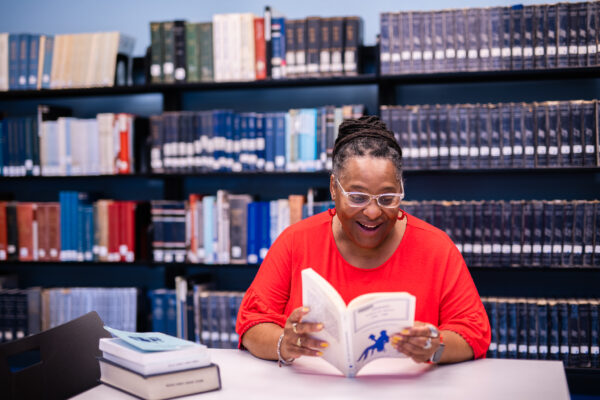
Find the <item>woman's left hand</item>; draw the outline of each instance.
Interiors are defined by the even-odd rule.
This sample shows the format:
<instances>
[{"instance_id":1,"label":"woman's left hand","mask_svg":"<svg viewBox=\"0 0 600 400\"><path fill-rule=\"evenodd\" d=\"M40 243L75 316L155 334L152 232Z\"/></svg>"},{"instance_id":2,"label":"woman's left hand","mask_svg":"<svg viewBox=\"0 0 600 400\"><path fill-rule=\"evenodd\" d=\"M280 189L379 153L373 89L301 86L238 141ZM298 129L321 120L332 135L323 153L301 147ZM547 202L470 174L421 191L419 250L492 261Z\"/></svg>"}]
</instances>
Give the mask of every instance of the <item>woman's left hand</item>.
<instances>
[{"instance_id":1,"label":"woman's left hand","mask_svg":"<svg viewBox=\"0 0 600 400\"><path fill-rule=\"evenodd\" d=\"M396 350L411 358L416 362L425 362L429 361L440 345L439 329L432 324L415 321L414 326L410 328L406 328L399 332L393 334L391 338L391 344Z\"/></svg>"}]
</instances>

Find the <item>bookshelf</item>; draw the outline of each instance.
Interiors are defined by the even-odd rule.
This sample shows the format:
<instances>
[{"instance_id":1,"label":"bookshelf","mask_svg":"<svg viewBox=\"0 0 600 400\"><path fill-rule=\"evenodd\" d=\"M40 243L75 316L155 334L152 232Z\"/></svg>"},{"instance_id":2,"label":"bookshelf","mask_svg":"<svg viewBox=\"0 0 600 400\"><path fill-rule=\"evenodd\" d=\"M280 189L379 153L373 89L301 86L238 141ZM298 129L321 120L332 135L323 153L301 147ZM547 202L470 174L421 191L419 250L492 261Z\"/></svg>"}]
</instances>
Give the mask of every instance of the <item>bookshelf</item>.
<instances>
[{"instance_id":1,"label":"bookshelf","mask_svg":"<svg viewBox=\"0 0 600 400\"><path fill-rule=\"evenodd\" d=\"M157 112L231 107L239 111L271 111L286 108L357 102L365 104L369 113L378 113L380 105L562 100L600 98L600 67L586 67L545 70L458 72L380 76L375 71L353 77L285 79L248 82L154 84L140 84L124 87L0 92L0 109L14 110L39 102L70 103L75 116L87 114L90 110L78 108L77 103L93 102L114 112L122 111L118 105L105 105L115 99L122 103L140 96L150 96L151 106L143 108L142 115L150 115ZM324 172L308 173L230 173L217 172L198 174L144 174L105 176L36 177L0 178L1 192L10 193L19 201L56 201L60 189L99 192L106 197L119 200L181 200L195 192L215 193L218 188L254 195L266 200L282 197L290 193L305 193L308 188L328 189L328 174ZM439 200L594 199L600 192L600 167L578 168L500 169L405 171L408 200ZM148 260L140 260L133 263L72 262L68 263L0 262L0 271L19 274L23 285L136 285L145 290L172 286L175 276L182 274L210 273L219 289L242 290L249 286L258 265L211 265L180 263L158 263ZM598 292L596 282L600 281L600 270L596 268L477 268L470 270L482 296L525 296L596 297ZM591 381L598 378L598 370L574 368L567 370L570 381L589 391ZM366 53L372 55L378 52L374 46Z\"/></svg>"}]
</instances>

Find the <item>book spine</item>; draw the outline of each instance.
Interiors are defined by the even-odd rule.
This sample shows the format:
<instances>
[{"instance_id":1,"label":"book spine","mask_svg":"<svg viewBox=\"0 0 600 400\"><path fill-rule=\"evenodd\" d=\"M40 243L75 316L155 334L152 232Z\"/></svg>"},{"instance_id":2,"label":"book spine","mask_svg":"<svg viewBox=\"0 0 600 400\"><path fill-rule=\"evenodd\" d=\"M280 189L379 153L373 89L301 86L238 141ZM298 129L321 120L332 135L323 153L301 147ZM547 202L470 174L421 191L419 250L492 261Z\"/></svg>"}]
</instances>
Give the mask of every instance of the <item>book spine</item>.
<instances>
[{"instance_id":1,"label":"book spine","mask_svg":"<svg viewBox=\"0 0 600 400\"><path fill-rule=\"evenodd\" d=\"M576 366L584 368L588 368L591 366L590 357L590 300L577 300L579 318L577 335L579 340L579 357ZM573 329L574 325L570 328Z\"/></svg>"},{"instance_id":2,"label":"book spine","mask_svg":"<svg viewBox=\"0 0 600 400\"><path fill-rule=\"evenodd\" d=\"M40 53L40 34L30 34L30 39L28 51L28 71L26 88L32 90L37 89L38 85L38 70L40 59L39 55Z\"/></svg>"},{"instance_id":3,"label":"book spine","mask_svg":"<svg viewBox=\"0 0 600 400\"><path fill-rule=\"evenodd\" d=\"M294 34L295 36L295 43L296 49L295 58L296 76L303 77L307 75L307 41L308 43L307 34L307 23L306 19L300 19L296 21Z\"/></svg>"},{"instance_id":4,"label":"book spine","mask_svg":"<svg viewBox=\"0 0 600 400\"><path fill-rule=\"evenodd\" d=\"M15 34L10 34L8 42L9 48L9 57L8 61L9 65L9 70L8 74L9 80L9 90L19 90L19 80L20 66L19 68L20 56L19 52L20 46L19 35Z\"/></svg>"},{"instance_id":5,"label":"book spine","mask_svg":"<svg viewBox=\"0 0 600 400\"><path fill-rule=\"evenodd\" d=\"M586 66L593 66L598 65L598 32L600 27L599 24L598 8L599 8L598 4L594 2L587 2L587 13L586 11L587 18L586 25L583 31L587 32L587 55Z\"/></svg>"},{"instance_id":6,"label":"book spine","mask_svg":"<svg viewBox=\"0 0 600 400\"><path fill-rule=\"evenodd\" d=\"M480 42L480 22L482 19L482 10L477 8L471 8L466 10L466 22L467 26L466 31L466 38L465 42L466 46L467 57L466 61L467 65L466 67L468 71L477 71L481 70L481 65L479 56Z\"/></svg>"},{"instance_id":7,"label":"book spine","mask_svg":"<svg viewBox=\"0 0 600 400\"><path fill-rule=\"evenodd\" d=\"M543 360L548 359L549 342L548 323L548 305L547 301L543 300L537 300L537 327L538 333L537 337L538 341L538 358Z\"/></svg>"},{"instance_id":8,"label":"book spine","mask_svg":"<svg viewBox=\"0 0 600 400\"><path fill-rule=\"evenodd\" d=\"M254 34L255 62L256 80L262 80L266 79L267 75L266 66L266 45L264 33L265 31L265 23L264 18L254 17Z\"/></svg>"},{"instance_id":9,"label":"book spine","mask_svg":"<svg viewBox=\"0 0 600 400\"><path fill-rule=\"evenodd\" d=\"M510 265L513 266L518 267L522 266L522 254L523 232L523 201L510 201L511 209L511 228L510 251Z\"/></svg>"},{"instance_id":10,"label":"book spine","mask_svg":"<svg viewBox=\"0 0 600 400\"><path fill-rule=\"evenodd\" d=\"M445 11L437 11L433 13L432 20L432 33L433 59L433 65L432 70L436 72L446 71L445 48L445 40L444 38L446 34L445 15Z\"/></svg>"},{"instance_id":11,"label":"book spine","mask_svg":"<svg viewBox=\"0 0 600 400\"><path fill-rule=\"evenodd\" d=\"M320 33L319 37L320 41L319 49L320 47L319 58L319 76L329 76L331 73L331 62L332 40L332 19L328 18L322 18L320 26Z\"/></svg>"},{"instance_id":12,"label":"book spine","mask_svg":"<svg viewBox=\"0 0 600 400\"><path fill-rule=\"evenodd\" d=\"M163 53L162 78L163 83L175 83L175 25L173 21L162 22L163 36Z\"/></svg>"},{"instance_id":13,"label":"book spine","mask_svg":"<svg viewBox=\"0 0 600 400\"><path fill-rule=\"evenodd\" d=\"M159 83L163 82L164 48L163 25L159 22L150 22L151 42L150 53L151 51L151 60L150 71L151 83Z\"/></svg>"},{"instance_id":14,"label":"book spine","mask_svg":"<svg viewBox=\"0 0 600 400\"><path fill-rule=\"evenodd\" d=\"M214 79L213 38L213 23L210 22L199 23L197 31L198 39L199 56L200 80L203 82L210 82L216 80Z\"/></svg>"},{"instance_id":15,"label":"book spine","mask_svg":"<svg viewBox=\"0 0 600 400\"><path fill-rule=\"evenodd\" d=\"M565 68L569 66L569 5L566 3L560 3L556 5L557 9L557 67L561 68Z\"/></svg>"},{"instance_id":16,"label":"book spine","mask_svg":"<svg viewBox=\"0 0 600 400\"><path fill-rule=\"evenodd\" d=\"M498 304L495 298L490 299L485 303L488 305L486 309L490 323L491 333L491 339L487 354L487 358L498 358L498 345L499 341L498 330L498 314L497 307L498 309Z\"/></svg>"},{"instance_id":17,"label":"book spine","mask_svg":"<svg viewBox=\"0 0 600 400\"><path fill-rule=\"evenodd\" d=\"M399 28L397 24L392 24L392 13L388 12L382 12L380 15L380 32L379 45L380 53L379 57L380 61L380 75L390 75L392 72L392 48L395 42L398 42L399 37L393 35L392 30L393 28L397 29Z\"/></svg>"},{"instance_id":18,"label":"book spine","mask_svg":"<svg viewBox=\"0 0 600 400\"><path fill-rule=\"evenodd\" d=\"M480 17L479 21L475 21L478 23L479 37L479 43L478 54L480 62L480 70L492 70L491 53L492 44L491 37L491 23L490 18L491 10L490 8L480 9Z\"/></svg>"},{"instance_id":19,"label":"book spine","mask_svg":"<svg viewBox=\"0 0 600 400\"><path fill-rule=\"evenodd\" d=\"M456 42L456 35L455 14L453 10L447 10L443 12L443 16L445 29L444 43L445 59L445 71L457 71L456 61L456 49L457 51Z\"/></svg>"},{"instance_id":20,"label":"book spine","mask_svg":"<svg viewBox=\"0 0 600 400\"><path fill-rule=\"evenodd\" d=\"M590 363L592 368L598 368L600 365L600 339L599 341L600 320L599 316L600 312L600 302L597 300L592 300L590 306Z\"/></svg>"},{"instance_id":21,"label":"book spine","mask_svg":"<svg viewBox=\"0 0 600 400\"><path fill-rule=\"evenodd\" d=\"M569 327L570 323L569 314L569 305L567 301L563 299L558 301L559 327L559 335L560 345L559 350L560 359L563 363L565 367L569 365L570 349L571 345L570 338L570 331Z\"/></svg>"},{"instance_id":22,"label":"book spine","mask_svg":"<svg viewBox=\"0 0 600 400\"><path fill-rule=\"evenodd\" d=\"M503 213L504 201L496 201L491 204L493 205L492 212L492 220L491 224L492 238L491 240L492 246L491 265L496 266L502 266L502 258L503 228Z\"/></svg>"},{"instance_id":23,"label":"book spine","mask_svg":"<svg viewBox=\"0 0 600 400\"><path fill-rule=\"evenodd\" d=\"M528 326L527 337L527 359L538 359L539 339L539 334L538 317L537 312L538 314L537 300L527 300L527 322Z\"/></svg>"},{"instance_id":24,"label":"book spine","mask_svg":"<svg viewBox=\"0 0 600 400\"><path fill-rule=\"evenodd\" d=\"M517 303L515 299L508 300L507 309L507 325L508 327L507 332L508 339L507 354L507 358L512 359L516 359L518 354L518 314Z\"/></svg>"},{"instance_id":25,"label":"book spine","mask_svg":"<svg viewBox=\"0 0 600 400\"><path fill-rule=\"evenodd\" d=\"M522 37L523 59L523 69L528 70L534 69L534 35L535 33L533 23L534 25L534 6L527 6L523 7Z\"/></svg>"},{"instance_id":26,"label":"book spine","mask_svg":"<svg viewBox=\"0 0 600 400\"><path fill-rule=\"evenodd\" d=\"M525 160L524 159L525 155L524 148L524 131L525 107L523 103L511 103L512 129L511 135L512 149L512 167L519 168L523 168Z\"/></svg>"},{"instance_id":27,"label":"book spine","mask_svg":"<svg viewBox=\"0 0 600 400\"><path fill-rule=\"evenodd\" d=\"M19 34L19 60L18 85L18 89L23 90L28 89L29 66L28 57L29 57L31 34Z\"/></svg>"},{"instance_id":28,"label":"book spine","mask_svg":"<svg viewBox=\"0 0 600 400\"><path fill-rule=\"evenodd\" d=\"M198 24L186 22L184 30L185 32L185 54L186 64L185 68L186 72L186 80L189 82L196 82L200 81L199 54L199 44L197 37Z\"/></svg>"},{"instance_id":29,"label":"book spine","mask_svg":"<svg viewBox=\"0 0 600 400\"><path fill-rule=\"evenodd\" d=\"M455 33L456 47L456 71L466 71L468 67L467 63L468 59L467 48L467 36L468 32L467 27L467 17L465 9L454 10Z\"/></svg>"},{"instance_id":30,"label":"book spine","mask_svg":"<svg viewBox=\"0 0 600 400\"><path fill-rule=\"evenodd\" d=\"M528 342L529 330L528 321L529 323L528 307L527 303L525 299L519 299L516 304L518 317L517 324L517 358L522 359L528 359Z\"/></svg>"},{"instance_id":31,"label":"book spine","mask_svg":"<svg viewBox=\"0 0 600 400\"><path fill-rule=\"evenodd\" d=\"M558 6L555 4L545 5L546 9L547 20L546 39L546 53L547 57L546 62L548 68L555 68L559 66L558 61L559 56L558 53L558 38L559 34L558 21Z\"/></svg>"},{"instance_id":32,"label":"book spine","mask_svg":"<svg viewBox=\"0 0 600 400\"><path fill-rule=\"evenodd\" d=\"M174 76L175 82L183 82L187 81L187 73L186 66L187 62L186 51L186 25L185 21L179 20L173 21L174 58Z\"/></svg>"},{"instance_id":33,"label":"book spine","mask_svg":"<svg viewBox=\"0 0 600 400\"><path fill-rule=\"evenodd\" d=\"M334 76L338 76L343 75L344 71L344 19L341 17L333 17L331 20L331 43L330 64L331 74Z\"/></svg>"},{"instance_id":34,"label":"book spine","mask_svg":"<svg viewBox=\"0 0 600 400\"><path fill-rule=\"evenodd\" d=\"M400 36L402 41L401 48L401 52L400 73L413 73L415 70L412 65L413 47L414 46L413 31L414 26L412 20L414 14L410 11L398 13L398 23L400 27Z\"/></svg>"},{"instance_id":35,"label":"book spine","mask_svg":"<svg viewBox=\"0 0 600 400\"><path fill-rule=\"evenodd\" d=\"M490 45L490 65L492 70L498 71L503 69L502 50L503 31L502 30L502 13L503 11L501 7L494 7L489 9L489 21L490 31L489 35Z\"/></svg>"},{"instance_id":36,"label":"book spine","mask_svg":"<svg viewBox=\"0 0 600 400\"><path fill-rule=\"evenodd\" d=\"M423 68L423 72L428 73L433 72L434 54L433 47L433 38L432 34L433 20L433 12L422 12L422 50Z\"/></svg>"},{"instance_id":37,"label":"book spine","mask_svg":"<svg viewBox=\"0 0 600 400\"><path fill-rule=\"evenodd\" d=\"M535 117L532 104L522 103L523 117L523 151L524 155L523 166L526 168L535 168L535 152L536 148L535 137Z\"/></svg>"},{"instance_id":38,"label":"book spine","mask_svg":"<svg viewBox=\"0 0 600 400\"><path fill-rule=\"evenodd\" d=\"M532 266L532 254L534 230L534 222L533 205L531 201L526 201L522 203L522 233L520 266Z\"/></svg>"},{"instance_id":39,"label":"book spine","mask_svg":"<svg viewBox=\"0 0 600 400\"><path fill-rule=\"evenodd\" d=\"M554 213L552 245L552 249L551 266L560 266L562 261L564 231L565 229L565 211L566 201L554 201Z\"/></svg>"},{"instance_id":40,"label":"book spine","mask_svg":"<svg viewBox=\"0 0 600 400\"><path fill-rule=\"evenodd\" d=\"M508 302L505 300L501 300L497 302L498 322L498 358L504 359L508 357L508 346L509 340L508 329Z\"/></svg>"},{"instance_id":41,"label":"book spine","mask_svg":"<svg viewBox=\"0 0 600 400\"><path fill-rule=\"evenodd\" d=\"M469 152L470 148L469 141L469 106L458 105L457 109L458 113L458 163L459 168L465 169L470 167L470 159Z\"/></svg>"},{"instance_id":42,"label":"book spine","mask_svg":"<svg viewBox=\"0 0 600 400\"><path fill-rule=\"evenodd\" d=\"M285 49L286 71L286 77L295 77L297 73L296 64L296 38L295 34L296 30L296 20L286 20L285 27L285 36L286 44Z\"/></svg>"},{"instance_id":43,"label":"book spine","mask_svg":"<svg viewBox=\"0 0 600 400\"><path fill-rule=\"evenodd\" d=\"M271 43L272 47L271 68L271 79L281 79L286 77L286 62L285 57L286 53L285 46L285 19L282 17L271 18Z\"/></svg>"},{"instance_id":44,"label":"book spine","mask_svg":"<svg viewBox=\"0 0 600 400\"><path fill-rule=\"evenodd\" d=\"M497 168L501 166L502 156L502 130L500 115L500 110L499 105L489 105L489 109L490 139L490 166L493 168Z\"/></svg>"},{"instance_id":45,"label":"book spine","mask_svg":"<svg viewBox=\"0 0 600 400\"><path fill-rule=\"evenodd\" d=\"M547 37L546 33L548 28L547 23L547 14L545 5L535 5L533 8L533 28L534 64L534 69L543 69L547 68L546 57Z\"/></svg>"},{"instance_id":46,"label":"book spine","mask_svg":"<svg viewBox=\"0 0 600 400\"><path fill-rule=\"evenodd\" d=\"M412 52L411 56L412 64L411 73L423 73L424 71L423 53L424 47L423 38L424 24L424 20L423 18L424 12L412 12Z\"/></svg>"}]
</instances>

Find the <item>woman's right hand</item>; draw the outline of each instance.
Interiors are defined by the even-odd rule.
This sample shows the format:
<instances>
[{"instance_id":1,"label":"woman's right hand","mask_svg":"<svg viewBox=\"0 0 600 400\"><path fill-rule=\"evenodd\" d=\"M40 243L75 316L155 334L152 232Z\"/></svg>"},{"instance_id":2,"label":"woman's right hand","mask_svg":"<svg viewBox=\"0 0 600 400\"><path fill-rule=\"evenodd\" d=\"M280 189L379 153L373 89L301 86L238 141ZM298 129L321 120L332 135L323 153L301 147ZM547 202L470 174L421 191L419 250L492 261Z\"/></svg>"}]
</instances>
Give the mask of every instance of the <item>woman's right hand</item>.
<instances>
[{"instance_id":1,"label":"woman's right hand","mask_svg":"<svg viewBox=\"0 0 600 400\"><path fill-rule=\"evenodd\" d=\"M280 351L281 357L285 360L290 360L304 356L322 356L323 354L321 350L327 347L329 343L311 337L310 333L321 331L323 328L323 323L302 322L302 318L310 311L307 307L299 307L292 312L286 322L284 329L284 335L281 344Z\"/></svg>"}]
</instances>

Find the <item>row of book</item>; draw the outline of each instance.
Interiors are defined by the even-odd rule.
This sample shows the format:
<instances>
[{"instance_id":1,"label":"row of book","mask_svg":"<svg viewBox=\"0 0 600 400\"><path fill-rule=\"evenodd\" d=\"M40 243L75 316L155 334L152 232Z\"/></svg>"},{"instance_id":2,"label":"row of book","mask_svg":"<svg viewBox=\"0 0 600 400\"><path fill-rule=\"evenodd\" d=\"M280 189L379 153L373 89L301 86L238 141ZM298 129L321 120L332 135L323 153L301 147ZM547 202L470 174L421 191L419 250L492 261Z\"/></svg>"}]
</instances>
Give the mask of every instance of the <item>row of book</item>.
<instances>
[{"instance_id":1,"label":"row of book","mask_svg":"<svg viewBox=\"0 0 600 400\"><path fill-rule=\"evenodd\" d=\"M381 118L395 134L403 150L404 165L409 169L470 169L560 167L594 167L600 165L598 131L599 114L598 100L554 101L534 103L464 104L381 106Z\"/></svg>"},{"instance_id":2,"label":"row of book","mask_svg":"<svg viewBox=\"0 0 600 400\"><path fill-rule=\"evenodd\" d=\"M239 338L235 330L237 316L244 292L207 290L205 284L189 284L183 276L182 291L177 289L157 289L148 292L152 317L152 331L161 332L203 344L211 348L237 348Z\"/></svg>"},{"instance_id":3,"label":"row of book","mask_svg":"<svg viewBox=\"0 0 600 400\"><path fill-rule=\"evenodd\" d=\"M327 106L316 108L292 109L287 112L261 113L236 113L231 110L216 110L193 112L168 112L161 115L150 117L150 127L151 143L150 159L152 171L156 173L223 171L291 171L317 171L331 168L331 155L338 128L344 119L361 117L365 111L364 105L346 105L341 107Z\"/></svg>"},{"instance_id":4,"label":"row of book","mask_svg":"<svg viewBox=\"0 0 600 400\"><path fill-rule=\"evenodd\" d=\"M135 172L134 142L135 132L134 126L135 116L124 113L100 113L96 118L84 119L69 117L59 117L55 120L42 120L38 117L13 117L0 120L0 168L3 176L57 176L130 174Z\"/></svg>"},{"instance_id":5,"label":"row of book","mask_svg":"<svg viewBox=\"0 0 600 400\"><path fill-rule=\"evenodd\" d=\"M133 38L118 32L98 32L91 33L50 35L23 33L18 34L0 33L0 91L75 88L80 88L131 84L131 59L135 42ZM124 78L119 78L117 73L118 55L122 56Z\"/></svg>"},{"instance_id":6,"label":"row of book","mask_svg":"<svg viewBox=\"0 0 600 400\"><path fill-rule=\"evenodd\" d=\"M291 195L286 199L256 202L248 194L232 194L220 189L215 195L190 194L188 201L151 201L151 208L153 231L152 247L154 262L185 262L211 264L256 264L263 260L271 244L286 227L302 219L302 211L304 203L304 195Z\"/></svg>"},{"instance_id":7,"label":"row of book","mask_svg":"<svg viewBox=\"0 0 600 400\"><path fill-rule=\"evenodd\" d=\"M149 223L149 204L143 202L104 200L91 201L91 196L83 192L63 191L59 193L60 202L0 202L0 260L18 261L81 261L130 262L142 258L147 259L147 230Z\"/></svg>"},{"instance_id":8,"label":"row of book","mask_svg":"<svg viewBox=\"0 0 600 400\"><path fill-rule=\"evenodd\" d=\"M596 368L600 367L599 352L600 345L599 334L600 325L599 320L600 301L596 299L555 299L533 298L507 298L485 297L481 299L487 311L492 331L491 342L487 355L491 358L536 359L562 360L565 365L571 367Z\"/></svg>"},{"instance_id":9,"label":"row of book","mask_svg":"<svg viewBox=\"0 0 600 400\"><path fill-rule=\"evenodd\" d=\"M294 77L352 75L358 74L359 48L362 44L362 19L358 17L334 17L330 18L310 17L305 19L287 20L280 14L266 6L264 17L258 17L250 13L214 14L211 22L194 23L181 20L150 23L151 43L151 59L150 74L152 83L248 81Z\"/></svg>"},{"instance_id":10,"label":"row of book","mask_svg":"<svg viewBox=\"0 0 600 400\"><path fill-rule=\"evenodd\" d=\"M91 311L97 311L101 318L107 325L121 329L131 330L135 331L137 318L137 288L48 288L34 287L26 289L0 289L0 342L7 342L46 330L67 322Z\"/></svg>"},{"instance_id":11,"label":"row of book","mask_svg":"<svg viewBox=\"0 0 600 400\"><path fill-rule=\"evenodd\" d=\"M597 66L599 61L598 54L599 6L597 2L580 2L504 7L476 8L431 11L383 12L380 17L380 58L382 75L431 73L440 72L502 70L523 70Z\"/></svg>"},{"instance_id":12,"label":"row of book","mask_svg":"<svg viewBox=\"0 0 600 400\"><path fill-rule=\"evenodd\" d=\"M405 211L420 218L445 231L452 239L463 255L468 266L473 267L515 266L556 267L588 267L600 265L600 201L568 200L551 200L503 201L405 201L401 206Z\"/></svg>"}]
</instances>

